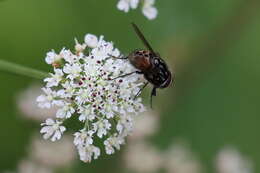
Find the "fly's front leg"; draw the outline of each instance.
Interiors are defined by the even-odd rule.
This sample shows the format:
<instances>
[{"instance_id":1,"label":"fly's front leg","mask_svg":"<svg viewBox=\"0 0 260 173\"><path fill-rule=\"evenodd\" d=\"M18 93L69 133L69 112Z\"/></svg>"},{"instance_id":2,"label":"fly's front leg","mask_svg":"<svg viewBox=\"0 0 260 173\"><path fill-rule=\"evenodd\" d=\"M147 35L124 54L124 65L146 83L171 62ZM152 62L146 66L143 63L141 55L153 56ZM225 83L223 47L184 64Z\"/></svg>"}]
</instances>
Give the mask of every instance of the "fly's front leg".
<instances>
[{"instance_id":1,"label":"fly's front leg","mask_svg":"<svg viewBox=\"0 0 260 173\"><path fill-rule=\"evenodd\" d=\"M105 60L112 58L117 59L128 59L128 57L123 57L125 56L121 55L117 57L110 54L108 54L109 58L108 56Z\"/></svg>"},{"instance_id":2,"label":"fly's front leg","mask_svg":"<svg viewBox=\"0 0 260 173\"><path fill-rule=\"evenodd\" d=\"M115 80L116 79L121 78L134 74L143 74L143 73L139 71L136 71L129 73L119 76L115 78L109 80Z\"/></svg>"}]
</instances>

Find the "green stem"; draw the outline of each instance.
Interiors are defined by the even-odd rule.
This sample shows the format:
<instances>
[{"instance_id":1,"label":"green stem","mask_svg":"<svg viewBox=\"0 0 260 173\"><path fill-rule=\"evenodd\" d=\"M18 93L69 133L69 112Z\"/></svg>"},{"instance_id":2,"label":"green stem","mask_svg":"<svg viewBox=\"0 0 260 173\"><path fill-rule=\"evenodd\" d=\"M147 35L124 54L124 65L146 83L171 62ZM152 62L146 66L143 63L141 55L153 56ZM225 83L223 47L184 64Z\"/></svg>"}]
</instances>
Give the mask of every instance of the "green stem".
<instances>
[{"instance_id":1,"label":"green stem","mask_svg":"<svg viewBox=\"0 0 260 173\"><path fill-rule=\"evenodd\" d=\"M85 122L84 128L88 130L86 131L89 131L89 121L88 118Z\"/></svg>"},{"instance_id":2,"label":"green stem","mask_svg":"<svg viewBox=\"0 0 260 173\"><path fill-rule=\"evenodd\" d=\"M25 67L21 65L5 61L6 60L0 60L0 70L3 71L9 72L11 73L25 76L37 79L42 79L48 76L48 74L44 72L27 67Z\"/></svg>"}]
</instances>

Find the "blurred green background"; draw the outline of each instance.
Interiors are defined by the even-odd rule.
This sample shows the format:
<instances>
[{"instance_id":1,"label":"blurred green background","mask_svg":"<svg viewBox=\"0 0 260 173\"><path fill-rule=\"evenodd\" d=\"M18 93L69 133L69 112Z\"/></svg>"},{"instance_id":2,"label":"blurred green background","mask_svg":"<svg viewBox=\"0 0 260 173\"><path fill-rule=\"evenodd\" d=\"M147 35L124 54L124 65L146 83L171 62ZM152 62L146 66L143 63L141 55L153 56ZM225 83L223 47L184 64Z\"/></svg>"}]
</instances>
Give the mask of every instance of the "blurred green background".
<instances>
[{"instance_id":1,"label":"blurred green background","mask_svg":"<svg viewBox=\"0 0 260 173\"><path fill-rule=\"evenodd\" d=\"M213 160L218 150L226 144L234 145L242 152L251 158L255 167L255 172L260 171L259 133L260 111L260 19L260 0L198 0L194 1L172 0L158 0L155 5L158 9L160 15L153 21L149 21L142 15L140 10L133 10L128 13L124 13L116 9L117 0L47 0L43 1L35 0L1 0L0 5L0 45L1 59L48 72L50 68L44 60L47 51L53 49L58 51L63 47L73 48L75 36L82 43L85 33L92 33L98 35L104 35L106 40L112 40L119 49L127 54L134 49L144 47L129 25L133 21L139 25L154 48L159 51L176 75L174 87L158 91L158 95L154 100L154 109L160 113L161 120L160 129L151 141L163 151L175 138L182 137L190 142L192 150L196 151L209 172L213 172ZM21 76L0 72L0 105L1 109L0 118L0 134L1 138L0 147L0 172L4 170L14 170L20 159L24 157L31 135L40 129L39 124L32 121L21 118L16 105L16 95L31 84L39 81ZM88 165L77 160L73 166L73 172L120 172L120 151L112 156L104 156ZM144 96L148 104L150 88L145 91Z\"/></svg>"}]
</instances>

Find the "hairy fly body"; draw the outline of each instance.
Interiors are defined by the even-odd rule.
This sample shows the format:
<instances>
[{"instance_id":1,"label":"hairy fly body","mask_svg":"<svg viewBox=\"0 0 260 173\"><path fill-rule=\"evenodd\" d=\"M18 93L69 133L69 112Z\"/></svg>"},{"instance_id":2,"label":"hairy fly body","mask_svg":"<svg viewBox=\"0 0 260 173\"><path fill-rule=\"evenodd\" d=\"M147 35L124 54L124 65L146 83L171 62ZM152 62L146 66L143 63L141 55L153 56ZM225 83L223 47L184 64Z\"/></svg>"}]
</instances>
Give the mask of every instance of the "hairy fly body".
<instances>
[{"instance_id":1,"label":"hairy fly body","mask_svg":"<svg viewBox=\"0 0 260 173\"><path fill-rule=\"evenodd\" d=\"M130 73L117 77L118 78L124 77L135 73L139 74L143 74L145 78L147 81L144 86L140 89L136 96L138 96L141 92L147 85L149 83L153 84L153 88L151 94L151 107L152 105L152 96L156 96L156 89L159 88L165 88L169 86L172 80L172 75L168 68L167 64L165 62L160 56L158 53L154 52L154 51L138 27L133 22L132 25L136 33L140 39L141 39L145 46L148 50L136 50L131 53L126 57L120 59L128 59L133 66L137 69L137 71Z\"/></svg>"}]
</instances>

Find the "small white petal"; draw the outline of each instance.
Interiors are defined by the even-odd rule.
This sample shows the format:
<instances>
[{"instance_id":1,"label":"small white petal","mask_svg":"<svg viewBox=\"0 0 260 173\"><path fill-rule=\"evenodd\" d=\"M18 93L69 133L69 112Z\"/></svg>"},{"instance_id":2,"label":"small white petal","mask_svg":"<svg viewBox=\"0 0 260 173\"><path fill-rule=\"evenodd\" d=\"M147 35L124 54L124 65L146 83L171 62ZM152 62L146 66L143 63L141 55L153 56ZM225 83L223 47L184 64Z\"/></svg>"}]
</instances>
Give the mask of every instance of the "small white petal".
<instances>
[{"instance_id":1,"label":"small white petal","mask_svg":"<svg viewBox=\"0 0 260 173\"><path fill-rule=\"evenodd\" d=\"M86 35L84 40L87 46L91 48L93 48L97 47L98 43L98 40L96 36L92 34L88 34Z\"/></svg>"},{"instance_id":2,"label":"small white petal","mask_svg":"<svg viewBox=\"0 0 260 173\"><path fill-rule=\"evenodd\" d=\"M151 6L152 7L144 7L142 11L145 16L150 20L152 20L156 18L158 13L157 9L156 8Z\"/></svg>"},{"instance_id":3,"label":"small white petal","mask_svg":"<svg viewBox=\"0 0 260 173\"><path fill-rule=\"evenodd\" d=\"M49 137L50 139L51 134L49 133L45 133L43 136L43 137L46 141Z\"/></svg>"},{"instance_id":4,"label":"small white petal","mask_svg":"<svg viewBox=\"0 0 260 173\"><path fill-rule=\"evenodd\" d=\"M59 131L55 131L54 135L52 136L51 141L55 141L60 139L61 137L61 132Z\"/></svg>"},{"instance_id":5,"label":"small white petal","mask_svg":"<svg viewBox=\"0 0 260 173\"><path fill-rule=\"evenodd\" d=\"M125 1L127 0L120 0L117 5L117 8L122 11L127 12L129 11L129 6L128 2Z\"/></svg>"},{"instance_id":6,"label":"small white petal","mask_svg":"<svg viewBox=\"0 0 260 173\"><path fill-rule=\"evenodd\" d=\"M55 123L53 119L49 118L47 119L46 120L46 125L53 125Z\"/></svg>"},{"instance_id":7,"label":"small white petal","mask_svg":"<svg viewBox=\"0 0 260 173\"><path fill-rule=\"evenodd\" d=\"M44 126L40 131L40 133L45 133L49 131L50 131L51 126L50 128L50 126Z\"/></svg>"},{"instance_id":8,"label":"small white petal","mask_svg":"<svg viewBox=\"0 0 260 173\"><path fill-rule=\"evenodd\" d=\"M130 3L130 5L132 9L136 9L138 5L139 1L140 0L131 0Z\"/></svg>"},{"instance_id":9,"label":"small white petal","mask_svg":"<svg viewBox=\"0 0 260 173\"><path fill-rule=\"evenodd\" d=\"M64 126L60 126L60 131L63 133L66 129Z\"/></svg>"},{"instance_id":10,"label":"small white petal","mask_svg":"<svg viewBox=\"0 0 260 173\"><path fill-rule=\"evenodd\" d=\"M38 96L36 100L37 102L41 102L45 101L45 96L43 95L39 95L41 96Z\"/></svg>"}]
</instances>

